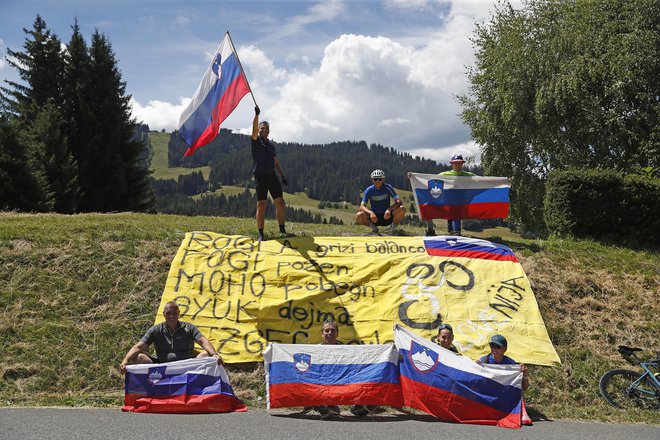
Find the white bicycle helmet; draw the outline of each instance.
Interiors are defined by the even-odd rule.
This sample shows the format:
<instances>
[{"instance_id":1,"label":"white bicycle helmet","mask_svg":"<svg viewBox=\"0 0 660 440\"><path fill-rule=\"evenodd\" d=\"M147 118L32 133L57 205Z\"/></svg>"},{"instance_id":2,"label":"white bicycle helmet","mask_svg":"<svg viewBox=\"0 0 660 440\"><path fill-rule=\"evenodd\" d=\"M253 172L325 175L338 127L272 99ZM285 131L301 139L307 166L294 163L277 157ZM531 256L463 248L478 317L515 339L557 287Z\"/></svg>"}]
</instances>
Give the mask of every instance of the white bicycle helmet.
<instances>
[{"instance_id":1,"label":"white bicycle helmet","mask_svg":"<svg viewBox=\"0 0 660 440\"><path fill-rule=\"evenodd\" d=\"M385 173L383 170L379 169L376 169L371 172L371 179L378 178L385 178Z\"/></svg>"}]
</instances>

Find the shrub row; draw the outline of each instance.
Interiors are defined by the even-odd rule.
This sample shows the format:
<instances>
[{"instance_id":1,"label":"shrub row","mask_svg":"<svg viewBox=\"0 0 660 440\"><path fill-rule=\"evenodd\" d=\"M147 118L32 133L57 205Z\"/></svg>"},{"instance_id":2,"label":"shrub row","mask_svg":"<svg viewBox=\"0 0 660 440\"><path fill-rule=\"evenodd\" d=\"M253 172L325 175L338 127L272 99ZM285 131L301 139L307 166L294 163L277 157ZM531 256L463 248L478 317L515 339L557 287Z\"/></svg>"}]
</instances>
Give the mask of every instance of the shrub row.
<instances>
[{"instance_id":1,"label":"shrub row","mask_svg":"<svg viewBox=\"0 0 660 440\"><path fill-rule=\"evenodd\" d=\"M608 170L587 169L554 170L547 179L544 206L544 217L549 233L561 236L570 236L584 238L607 239L650 246L658 246L660 237L660 179L637 175L628 175Z\"/></svg>"}]
</instances>

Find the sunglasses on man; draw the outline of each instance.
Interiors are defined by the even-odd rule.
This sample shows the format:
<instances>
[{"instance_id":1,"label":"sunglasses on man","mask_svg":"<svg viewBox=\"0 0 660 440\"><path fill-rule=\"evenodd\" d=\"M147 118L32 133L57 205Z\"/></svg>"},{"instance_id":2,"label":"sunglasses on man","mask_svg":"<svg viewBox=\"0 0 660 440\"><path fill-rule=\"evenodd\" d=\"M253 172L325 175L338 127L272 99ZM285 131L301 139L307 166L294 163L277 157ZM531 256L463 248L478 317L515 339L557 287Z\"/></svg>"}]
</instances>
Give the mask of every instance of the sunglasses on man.
<instances>
[{"instance_id":1,"label":"sunglasses on man","mask_svg":"<svg viewBox=\"0 0 660 440\"><path fill-rule=\"evenodd\" d=\"M383 181L383 179L381 178L375 178L371 180L375 181Z\"/></svg>"}]
</instances>

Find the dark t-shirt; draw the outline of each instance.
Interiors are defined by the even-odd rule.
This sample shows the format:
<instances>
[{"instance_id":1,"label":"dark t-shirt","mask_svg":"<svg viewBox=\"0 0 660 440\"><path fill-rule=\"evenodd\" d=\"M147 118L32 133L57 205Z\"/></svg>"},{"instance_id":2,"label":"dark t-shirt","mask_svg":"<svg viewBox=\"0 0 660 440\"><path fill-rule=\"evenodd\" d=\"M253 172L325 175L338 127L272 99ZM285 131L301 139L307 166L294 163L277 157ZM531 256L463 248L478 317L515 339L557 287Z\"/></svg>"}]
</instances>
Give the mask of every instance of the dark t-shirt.
<instances>
[{"instance_id":1,"label":"dark t-shirt","mask_svg":"<svg viewBox=\"0 0 660 440\"><path fill-rule=\"evenodd\" d=\"M172 332L165 322L155 325L149 329L141 339L141 341L149 345L153 342L158 360L162 362L168 362L187 359L194 357L194 343L203 337L203 336L197 327L189 322L179 321L177 328Z\"/></svg>"},{"instance_id":2,"label":"dark t-shirt","mask_svg":"<svg viewBox=\"0 0 660 440\"><path fill-rule=\"evenodd\" d=\"M253 174L256 175L270 174L275 172L275 162L276 152L272 143L267 139L263 139L259 136L256 140L252 139L251 148L253 163Z\"/></svg>"}]
</instances>

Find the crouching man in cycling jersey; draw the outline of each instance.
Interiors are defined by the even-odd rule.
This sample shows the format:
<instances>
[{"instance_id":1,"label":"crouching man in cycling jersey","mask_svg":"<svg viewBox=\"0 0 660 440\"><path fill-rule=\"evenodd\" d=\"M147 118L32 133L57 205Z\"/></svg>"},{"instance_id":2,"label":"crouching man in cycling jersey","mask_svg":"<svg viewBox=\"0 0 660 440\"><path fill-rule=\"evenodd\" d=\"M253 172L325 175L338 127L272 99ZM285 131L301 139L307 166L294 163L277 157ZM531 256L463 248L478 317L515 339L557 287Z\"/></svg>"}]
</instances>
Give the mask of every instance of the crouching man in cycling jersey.
<instances>
[{"instance_id":1,"label":"crouching man in cycling jersey","mask_svg":"<svg viewBox=\"0 0 660 440\"><path fill-rule=\"evenodd\" d=\"M362 225L371 227L372 234L379 234L378 226L390 226L387 232L391 234L395 232L397 226L405 216L405 209L399 196L391 185L384 182L385 174L383 170L377 169L371 172L372 185L365 189L359 212L356 215L356 220ZM394 203L390 206L390 199L393 199ZM367 208L368 202L371 209Z\"/></svg>"}]
</instances>

